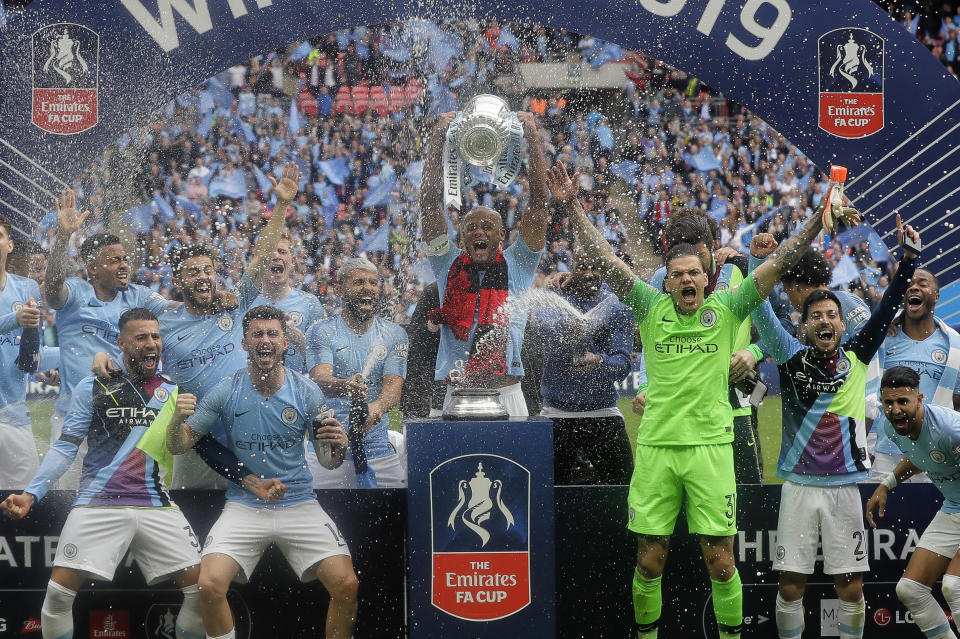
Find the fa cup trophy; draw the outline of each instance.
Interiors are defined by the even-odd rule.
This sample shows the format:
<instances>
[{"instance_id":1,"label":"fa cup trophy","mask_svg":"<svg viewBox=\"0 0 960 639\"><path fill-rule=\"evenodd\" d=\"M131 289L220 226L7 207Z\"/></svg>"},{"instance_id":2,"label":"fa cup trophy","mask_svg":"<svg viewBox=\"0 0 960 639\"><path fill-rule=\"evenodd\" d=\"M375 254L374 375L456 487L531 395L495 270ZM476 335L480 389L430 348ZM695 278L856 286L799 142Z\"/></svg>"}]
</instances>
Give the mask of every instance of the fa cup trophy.
<instances>
[{"instance_id":1,"label":"fa cup trophy","mask_svg":"<svg viewBox=\"0 0 960 639\"><path fill-rule=\"evenodd\" d=\"M479 94L471 99L458 114L448 129L444 154L445 206L459 209L462 203L462 193L477 175L500 188L508 187L515 179L521 167L523 128L516 115L502 98L488 94ZM468 169L465 164L476 169Z\"/></svg>"}]
</instances>

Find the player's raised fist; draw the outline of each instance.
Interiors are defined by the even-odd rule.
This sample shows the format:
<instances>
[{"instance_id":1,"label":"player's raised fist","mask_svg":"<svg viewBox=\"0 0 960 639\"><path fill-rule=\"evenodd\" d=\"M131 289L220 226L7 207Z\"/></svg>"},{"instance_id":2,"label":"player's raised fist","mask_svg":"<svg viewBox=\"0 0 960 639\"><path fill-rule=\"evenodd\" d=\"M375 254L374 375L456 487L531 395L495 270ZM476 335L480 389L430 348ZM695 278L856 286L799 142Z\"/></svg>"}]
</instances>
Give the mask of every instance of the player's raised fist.
<instances>
[{"instance_id":1,"label":"player's raised fist","mask_svg":"<svg viewBox=\"0 0 960 639\"><path fill-rule=\"evenodd\" d=\"M174 417L181 421L194 414L196 408L197 400L196 396L188 393L182 393L178 395L176 405Z\"/></svg>"},{"instance_id":2,"label":"player's raised fist","mask_svg":"<svg viewBox=\"0 0 960 639\"><path fill-rule=\"evenodd\" d=\"M759 259L764 259L775 251L778 245L773 235L768 233L760 233L754 235L751 241L750 249L751 255Z\"/></svg>"},{"instance_id":3,"label":"player's raised fist","mask_svg":"<svg viewBox=\"0 0 960 639\"><path fill-rule=\"evenodd\" d=\"M40 326L41 318L41 313L34 298L30 298L16 314L16 318L19 325L24 328L34 328Z\"/></svg>"},{"instance_id":4,"label":"player's raised fist","mask_svg":"<svg viewBox=\"0 0 960 639\"><path fill-rule=\"evenodd\" d=\"M0 511L10 519L19 520L28 514L35 500L34 496L26 493L11 494L2 502L0 502Z\"/></svg>"}]
</instances>

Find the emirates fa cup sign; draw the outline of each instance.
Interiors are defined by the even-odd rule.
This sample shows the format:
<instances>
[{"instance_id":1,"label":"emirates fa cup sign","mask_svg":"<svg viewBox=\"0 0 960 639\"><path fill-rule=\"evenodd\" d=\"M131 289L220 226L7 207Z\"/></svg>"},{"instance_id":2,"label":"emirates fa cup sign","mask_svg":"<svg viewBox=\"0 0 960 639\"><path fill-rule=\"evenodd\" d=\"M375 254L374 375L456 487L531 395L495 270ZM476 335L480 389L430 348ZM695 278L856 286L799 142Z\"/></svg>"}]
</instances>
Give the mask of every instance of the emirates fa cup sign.
<instances>
[{"instance_id":1,"label":"emirates fa cup sign","mask_svg":"<svg viewBox=\"0 0 960 639\"><path fill-rule=\"evenodd\" d=\"M32 123L41 129L54 134L69 135L86 131L98 123L98 87L99 35L92 30L82 25L71 23L59 23L43 26L32 35L33 78Z\"/></svg>"},{"instance_id":2,"label":"emirates fa cup sign","mask_svg":"<svg viewBox=\"0 0 960 639\"><path fill-rule=\"evenodd\" d=\"M510 616L529 605L531 600L529 542L529 471L512 460L497 455L466 455L446 461L432 470L430 479L433 516L432 526L433 546L432 604L449 615L470 621L489 621Z\"/></svg>"}]
</instances>

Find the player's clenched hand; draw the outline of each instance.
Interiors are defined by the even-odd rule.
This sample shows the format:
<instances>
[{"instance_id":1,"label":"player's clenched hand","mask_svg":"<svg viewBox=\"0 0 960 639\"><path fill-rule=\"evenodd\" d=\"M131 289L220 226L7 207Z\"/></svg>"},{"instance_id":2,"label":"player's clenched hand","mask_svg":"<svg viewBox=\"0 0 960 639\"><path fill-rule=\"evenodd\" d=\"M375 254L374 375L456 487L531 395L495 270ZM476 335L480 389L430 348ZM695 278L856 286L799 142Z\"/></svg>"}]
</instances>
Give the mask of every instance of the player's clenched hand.
<instances>
[{"instance_id":1,"label":"player's clenched hand","mask_svg":"<svg viewBox=\"0 0 960 639\"><path fill-rule=\"evenodd\" d=\"M896 215L896 223L898 234L898 243L904 251L904 257L919 257L915 251L911 250L909 246L920 247L920 238L919 234L912 226L908 225L904 226L900 214Z\"/></svg>"},{"instance_id":2,"label":"player's clenched hand","mask_svg":"<svg viewBox=\"0 0 960 639\"><path fill-rule=\"evenodd\" d=\"M10 519L19 520L28 514L35 500L33 495L26 493L11 494L2 502L0 502L0 511Z\"/></svg>"},{"instance_id":3,"label":"player's clenched hand","mask_svg":"<svg viewBox=\"0 0 960 639\"><path fill-rule=\"evenodd\" d=\"M346 383L347 390L347 394L352 400L359 401L365 401L367 396L368 389L363 376L361 373L357 373L348 379Z\"/></svg>"},{"instance_id":4,"label":"player's clenched hand","mask_svg":"<svg viewBox=\"0 0 960 639\"><path fill-rule=\"evenodd\" d=\"M773 235L768 233L760 233L754 235L751 241L750 250L751 255L759 259L764 259L775 251L778 245Z\"/></svg>"},{"instance_id":5,"label":"player's clenched hand","mask_svg":"<svg viewBox=\"0 0 960 639\"><path fill-rule=\"evenodd\" d=\"M734 353L731 360L729 376L730 382L737 382L746 377L748 373L752 370L756 364L756 359L750 351L745 349Z\"/></svg>"},{"instance_id":6,"label":"player's clenched hand","mask_svg":"<svg viewBox=\"0 0 960 639\"><path fill-rule=\"evenodd\" d=\"M646 391L641 393L637 394L633 401L632 408L633 412L642 417L644 413L645 408L646 396Z\"/></svg>"},{"instance_id":7,"label":"player's clenched hand","mask_svg":"<svg viewBox=\"0 0 960 639\"><path fill-rule=\"evenodd\" d=\"M34 298L30 298L16 314L17 323L24 328L35 328L40 326L41 320L41 312L38 307Z\"/></svg>"},{"instance_id":8,"label":"player's clenched hand","mask_svg":"<svg viewBox=\"0 0 960 639\"><path fill-rule=\"evenodd\" d=\"M868 523L872 528L877 528L877 524L874 519L873 512L875 508L878 510L878 516L883 517L885 513L885 506L888 494L888 489L884 484L879 484L872 495L866 503L865 512L865 516Z\"/></svg>"},{"instance_id":9,"label":"player's clenched hand","mask_svg":"<svg viewBox=\"0 0 960 639\"><path fill-rule=\"evenodd\" d=\"M120 370L118 366L108 354L103 352L97 352L94 357L91 366L91 371L98 377L102 379L110 379L114 374Z\"/></svg>"},{"instance_id":10,"label":"player's clenched hand","mask_svg":"<svg viewBox=\"0 0 960 639\"><path fill-rule=\"evenodd\" d=\"M245 489L265 501L271 503L278 501L286 494L287 486L277 478L262 480L254 474L248 474L243 479L243 485Z\"/></svg>"},{"instance_id":11,"label":"player's clenched hand","mask_svg":"<svg viewBox=\"0 0 960 639\"><path fill-rule=\"evenodd\" d=\"M177 395L177 400L174 415L174 419L180 422L182 422L195 413L197 399L195 395L187 393L182 393Z\"/></svg>"}]
</instances>

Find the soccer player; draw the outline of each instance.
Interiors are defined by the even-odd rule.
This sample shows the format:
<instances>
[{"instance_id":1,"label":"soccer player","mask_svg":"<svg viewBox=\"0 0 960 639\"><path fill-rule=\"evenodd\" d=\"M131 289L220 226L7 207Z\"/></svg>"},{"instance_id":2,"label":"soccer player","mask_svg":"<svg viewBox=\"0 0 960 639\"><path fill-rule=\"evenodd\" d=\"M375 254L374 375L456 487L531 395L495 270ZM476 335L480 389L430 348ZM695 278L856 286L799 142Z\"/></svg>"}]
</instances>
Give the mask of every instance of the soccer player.
<instances>
[{"instance_id":1,"label":"soccer player","mask_svg":"<svg viewBox=\"0 0 960 639\"><path fill-rule=\"evenodd\" d=\"M27 376L19 370L16 364L20 349L20 337L24 328L30 329L39 328L42 314L35 304L40 298L40 289L35 281L8 271L7 264L20 240L13 242L11 222L0 214L0 490L23 486L35 473L40 463L32 429L32 424L26 400L26 386Z\"/></svg>"},{"instance_id":2,"label":"soccer player","mask_svg":"<svg viewBox=\"0 0 960 639\"><path fill-rule=\"evenodd\" d=\"M934 274L924 269L917 269L905 294L904 312L895 320L878 353L880 371L899 366L909 366L920 374L920 390L929 403L956 409L960 408L960 335L933 314L939 295L939 283ZM873 481L880 481L893 470L902 458L900 448L886 437L885 419L881 414L872 427L877 433L876 450L872 465ZM927 476L919 472L907 481L923 481Z\"/></svg>"},{"instance_id":3,"label":"soccer player","mask_svg":"<svg viewBox=\"0 0 960 639\"><path fill-rule=\"evenodd\" d=\"M300 176L297 164L290 162L285 165L280 182L270 175L277 201L269 222L257 238L252 259L233 291L237 298L237 307L225 308L218 290L213 251L208 244L192 244L181 248L170 256L175 283L183 293L184 304L159 316L164 343L163 358L165 372L185 392L201 398L207 391L245 365L246 359L239 345L242 338L241 322L245 313L253 308L272 255L280 240L283 227L284 213L296 194ZM194 453L175 457L173 483L174 487L195 488L223 487L223 482ZM219 435L223 430L218 428L213 435Z\"/></svg>"},{"instance_id":4,"label":"soccer player","mask_svg":"<svg viewBox=\"0 0 960 639\"><path fill-rule=\"evenodd\" d=\"M498 390L504 407L513 418L529 415L520 384L523 373L521 354L528 307L517 299L531 288L545 244L548 190L546 185L547 161L543 151L540 130L533 115L527 112L518 112L528 147L530 196L528 205L517 225L520 236L508 249L502 250L505 233L500 213L485 206L476 206L460 219L460 248L454 247L448 234L443 203L444 186L441 171L445 134L455 114L451 112L441 115L430 139L421 192L421 227L429 262L438 282L441 302L440 308L430 314L431 323L440 327L440 341L435 370L435 380L449 383L444 407L451 401L451 371L464 372L471 383Z\"/></svg>"},{"instance_id":5,"label":"soccer player","mask_svg":"<svg viewBox=\"0 0 960 639\"><path fill-rule=\"evenodd\" d=\"M857 505L860 499L856 483L870 476L870 462L866 449L865 410L867 367L877 351L901 301L919 256L904 241L908 236L918 248L920 236L908 225L905 230L897 215L898 240L905 250L896 275L873 315L852 340L841 342L844 323L840 300L829 290L816 289L802 302L800 327L806 338L806 346L788 333L774 316L769 302L752 315L766 350L774 357L780 374L783 430L777 476L784 479L779 512L775 569L780 572L775 621L781 639L798 637L803 631L804 617L802 602L808 575L813 573L818 552L817 539L822 539L825 574L833 575L839 602L838 620L841 639L862 638L865 612L862 584L864 572L869 571L863 524ZM751 244L751 255L762 260L776 246L771 234L759 234Z\"/></svg>"},{"instance_id":6,"label":"soccer player","mask_svg":"<svg viewBox=\"0 0 960 639\"><path fill-rule=\"evenodd\" d=\"M226 597L231 579L246 581L251 576L265 548L275 542L301 581L320 580L331 596L326 625L326 638L349 639L354 628L358 585L347 545L335 524L316 501L302 443L306 432L314 432L320 463L332 469L344 462L348 438L337 420L328 417L313 431L314 418L326 412L322 391L306 377L283 366L283 357L289 343L285 335L285 316L279 309L260 305L244 314L242 347L247 354L248 364L212 388L197 405L193 396L180 396L176 412L167 427L167 446L175 456L185 452L220 419L225 424L230 447L255 475L279 478L287 490L273 507L230 483L227 488L227 503L205 542L199 581L207 636L219 639L235 638L233 618Z\"/></svg>"},{"instance_id":7,"label":"soccer player","mask_svg":"<svg viewBox=\"0 0 960 639\"><path fill-rule=\"evenodd\" d=\"M734 465L737 483L762 483L762 457L752 422L752 407L747 396L737 390L734 384L746 377L762 357L761 349L751 342L750 321L748 317L740 326L734 345L735 350L731 359L730 386L728 398L733 409L734 455ZM702 213L687 209L679 211L672 216L663 229L667 250L678 243L687 243L696 247L700 257L702 266L709 279L704 295L733 288L741 284L747 267L746 258L738 254L720 264L714 254L719 242L710 225L710 218ZM661 267L654 274L650 281L651 286L662 291L667 268ZM645 393L647 389L644 382L638 390L638 394Z\"/></svg>"},{"instance_id":8,"label":"soccer player","mask_svg":"<svg viewBox=\"0 0 960 639\"><path fill-rule=\"evenodd\" d=\"M159 315L172 303L145 287L129 283L129 267L127 255L119 237L111 234L98 233L85 240L80 247L80 257L86 268L88 279L66 277L66 262L70 239L89 215L89 211L79 213L76 207L76 192L67 188L55 202L58 224L57 233L46 268L44 294L48 307L55 310L58 340L61 346L60 389L51 421L51 442L59 437L75 388L89 373L96 353L104 352L116 359L121 354L117 345L119 317L126 309L144 307ZM85 453L85 445L77 455L78 461L65 474L60 487L76 489L80 476L80 463Z\"/></svg>"},{"instance_id":9,"label":"soccer player","mask_svg":"<svg viewBox=\"0 0 960 639\"><path fill-rule=\"evenodd\" d=\"M816 214L736 289L716 291L704 300L708 279L696 247L680 243L667 252L664 294L642 281L617 257L598 230L592 226L576 197L577 187L560 162L550 171L550 188L554 198L568 211L582 249L602 268L605 280L618 297L633 309L646 354L649 383L645 410L638 432L635 462L628 500L630 530L639 535L637 564L633 580L634 607L641 639L656 638L662 610L661 582L671 535L681 507L685 502L689 531L701 535L701 547L711 580L714 610L722 639L739 638L742 625L742 585L734 563L733 541L736 530L736 488L732 448L732 410L726 395L734 344L739 326L770 292L781 273L790 266L822 228L822 215Z\"/></svg>"},{"instance_id":10,"label":"soccer player","mask_svg":"<svg viewBox=\"0 0 960 639\"><path fill-rule=\"evenodd\" d=\"M389 410L399 402L406 373L408 346L407 334L401 326L375 315L381 292L381 282L375 265L365 258L347 258L339 269L337 275L338 293L343 302L342 314L317 323L307 335L307 358L311 377L322 389L337 419L355 433L351 461L335 471L314 467L308 457L314 477L314 488L356 488L359 478L361 487L405 487L407 482L399 454L389 440ZM350 407L358 402L367 406L364 424L351 424L351 416L359 415ZM360 456L368 461L369 473L352 472L357 461L357 446L363 446Z\"/></svg>"},{"instance_id":11,"label":"soccer player","mask_svg":"<svg viewBox=\"0 0 960 639\"><path fill-rule=\"evenodd\" d=\"M288 315L287 327L289 339L291 343L285 358L284 365L300 373L307 372L305 360L305 335L315 323L325 318L326 314L318 298L314 295L290 286L291 276L296 275L294 268L296 256L289 234L283 233L270 257L267 271L263 277L261 295L253 301L252 306L269 305L279 309Z\"/></svg>"},{"instance_id":12,"label":"soccer player","mask_svg":"<svg viewBox=\"0 0 960 639\"><path fill-rule=\"evenodd\" d=\"M957 639L940 605L931 594L931 587L942 577L942 592L955 619L960 619L960 484L960 415L951 408L924 402L921 377L912 366L895 366L885 371L881 381L881 404L887 419L882 423L887 436L904 454L903 460L878 486L866 504L866 517L869 524L876 529L873 511L876 507L880 517L884 517L888 492L918 471L924 471L944 495L943 504L923 533L896 588L897 595L911 613L914 621L928 639Z\"/></svg>"},{"instance_id":13,"label":"soccer player","mask_svg":"<svg viewBox=\"0 0 960 639\"><path fill-rule=\"evenodd\" d=\"M71 404L61 437L52 446L36 474L23 493L10 495L0 506L11 519L23 518L73 461L84 438L90 440L78 496L62 530L41 613L43 638L48 639L73 637L72 607L76 594L86 579L112 580L116 568L129 549L150 585L172 578L185 597L176 624L177 639L194 639L203 636L197 583L200 545L188 522L170 499L160 477L158 460L138 448L138 443L177 389L156 372L160 361L161 342L156 316L147 309L137 308L126 310L118 320L123 368L119 376L105 382L89 375L73 387Z\"/></svg>"}]
</instances>

